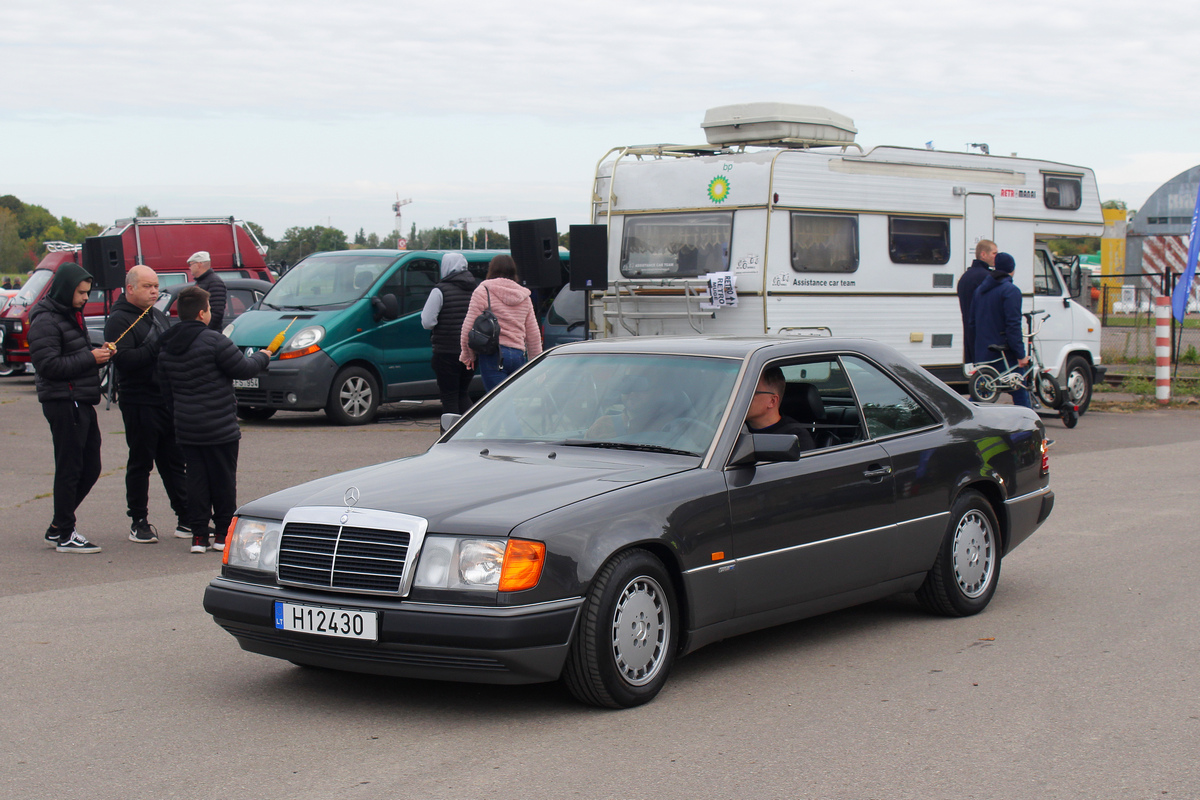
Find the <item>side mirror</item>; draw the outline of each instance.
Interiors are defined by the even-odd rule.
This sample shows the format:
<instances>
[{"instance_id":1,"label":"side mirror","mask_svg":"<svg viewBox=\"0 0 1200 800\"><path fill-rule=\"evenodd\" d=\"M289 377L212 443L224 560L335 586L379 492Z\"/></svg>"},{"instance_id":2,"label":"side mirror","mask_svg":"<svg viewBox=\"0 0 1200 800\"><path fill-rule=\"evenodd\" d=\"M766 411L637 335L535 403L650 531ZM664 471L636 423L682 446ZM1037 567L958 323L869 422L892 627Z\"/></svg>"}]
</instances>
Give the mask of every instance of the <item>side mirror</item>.
<instances>
[{"instance_id":1,"label":"side mirror","mask_svg":"<svg viewBox=\"0 0 1200 800\"><path fill-rule=\"evenodd\" d=\"M462 416L461 414L447 413L443 413L440 418L440 432L444 433L452 427Z\"/></svg>"},{"instance_id":2,"label":"side mirror","mask_svg":"<svg viewBox=\"0 0 1200 800\"><path fill-rule=\"evenodd\" d=\"M750 465L761 462L777 462L798 461L801 453L798 437L793 434L760 434L742 433L737 440L729 464L731 466L739 466Z\"/></svg>"},{"instance_id":3,"label":"side mirror","mask_svg":"<svg viewBox=\"0 0 1200 800\"><path fill-rule=\"evenodd\" d=\"M393 320L399 317L399 305L394 295L390 294L384 294L372 297L371 302L374 314L374 319L377 323L382 320Z\"/></svg>"}]
</instances>

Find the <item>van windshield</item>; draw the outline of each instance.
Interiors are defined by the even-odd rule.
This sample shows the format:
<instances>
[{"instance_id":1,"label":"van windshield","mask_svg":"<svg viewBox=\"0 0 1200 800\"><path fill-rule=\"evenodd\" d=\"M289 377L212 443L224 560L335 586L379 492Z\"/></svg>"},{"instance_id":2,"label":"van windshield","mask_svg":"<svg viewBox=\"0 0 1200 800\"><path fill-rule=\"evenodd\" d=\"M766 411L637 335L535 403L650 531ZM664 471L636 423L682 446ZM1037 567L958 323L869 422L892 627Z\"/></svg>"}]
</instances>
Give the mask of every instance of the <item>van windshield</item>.
<instances>
[{"instance_id":1,"label":"van windshield","mask_svg":"<svg viewBox=\"0 0 1200 800\"><path fill-rule=\"evenodd\" d=\"M36 300L44 288L51 282L54 272L44 269L37 269L30 276L13 300L13 305L29 305Z\"/></svg>"},{"instance_id":2,"label":"van windshield","mask_svg":"<svg viewBox=\"0 0 1200 800\"><path fill-rule=\"evenodd\" d=\"M276 309L307 309L347 305L363 297L370 288L396 259L396 256L361 256L347 254L343 255L311 257L303 260L281 277L264 299L263 304Z\"/></svg>"}]
</instances>

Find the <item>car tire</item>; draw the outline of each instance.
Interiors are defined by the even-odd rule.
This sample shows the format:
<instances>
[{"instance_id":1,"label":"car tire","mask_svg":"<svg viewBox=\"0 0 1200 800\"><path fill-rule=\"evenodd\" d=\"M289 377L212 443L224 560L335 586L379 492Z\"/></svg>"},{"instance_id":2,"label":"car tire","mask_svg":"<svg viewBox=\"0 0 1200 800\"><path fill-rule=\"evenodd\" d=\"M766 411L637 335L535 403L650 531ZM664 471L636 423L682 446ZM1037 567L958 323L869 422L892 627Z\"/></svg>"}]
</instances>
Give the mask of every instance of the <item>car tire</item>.
<instances>
[{"instance_id":1,"label":"car tire","mask_svg":"<svg viewBox=\"0 0 1200 800\"><path fill-rule=\"evenodd\" d=\"M563 674L565 686L579 701L592 705L611 708L628 708L643 704L653 699L665 684L676 654L680 624L673 584L662 563L645 550L630 550L618 555L601 568L581 608L578 626L569 650Z\"/></svg>"},{"instance_id":2,"label":"car tire","mask_svg":"<svg viewBox=\"0 0 1200 800\"><path fill-rule=\"evenodd\" d=\"M996 516L989 502L977 491L969 490L962 493L954 503L945 535L932 568L915 595L927 610L941 615L957 617L974 615L985 609L994 594L1000 575L1002 545Z\"/></svg>"},{"instance_id":3,"label":"car tire","mask_svg":"<svg viewBox=\"0 0 1200 800\"><path fill-rule=\"evenodd\" d=\"M984 365L978 367L970 379L969 386L970 397L975 402L988 404L995 403L999 396L1000 391L996 385L1000 373L993 367Z\"/></svg>"},{"instance_id":4,"label":"car tire","mask_svg":"<svg viewBox=\"0 0 1200 800\"><path fill-rule=\"evenodd\" d=\"M7 362L0 361L0 377L7 377L17 373L19 365ZM21 371L23 374L23 365Z\"/></svg>"},{"instance_id":5,"label":"car tire","mask_svg":"<svg viewBox=\"0 0 1200 800\"><path fill-rule=\"evenodd\" d=\"M1070 403L1077 407L1078 414L1083 415L1090 405L1093 389L1092 366L1083 356L1072 356L1067 362L1064 381L1062 387L1065 402Z\"/></svg>"},{"instance_id":6,"label":"car tire","mask_svg":"<svg viewBox=\"0 0 1200 800\"><path fill-rule=\"evenodd\" d=\"M350 367L339 372L332 384L326 410L327 416L337 424L346 426L361 425L372 422L376 416L380 400L378 382L370 371L361 367Z\"/></svg>"},{"instance_id":7,"label":"car tire","mask_svg":"<svg viewBox=\"0 0 1200 800\"><path fill-rule=\"evenodd\" d=\"M236 412L238 417L247 421L264 421L269 419L275 415L278 409L246 406L238 405Z\"/></svg>"}]
</instances>

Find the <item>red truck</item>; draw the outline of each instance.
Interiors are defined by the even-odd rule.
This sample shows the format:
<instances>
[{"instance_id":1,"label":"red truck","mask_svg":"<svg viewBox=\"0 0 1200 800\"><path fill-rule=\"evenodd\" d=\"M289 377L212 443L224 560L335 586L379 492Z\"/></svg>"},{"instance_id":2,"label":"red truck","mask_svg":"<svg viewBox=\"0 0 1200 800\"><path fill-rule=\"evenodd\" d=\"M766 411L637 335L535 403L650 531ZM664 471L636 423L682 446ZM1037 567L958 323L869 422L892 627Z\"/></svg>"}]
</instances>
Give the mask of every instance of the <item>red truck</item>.
<instances>
[{"instance_id":1,"label":"red truck","mask_svg":"<svg viewBox=\"0 0 1200 800\"><path fill-rule=\"evenodd\" d=\"M143 264L155 270L163 287L192 281L186 261L196 251L209 251L213 268L222 278L254 278L269 281L273 279L264 259L266 248L243 222L232 217L196 217L178 218L136 217L118 221L88 241L109 254L117 254L126 272L134 265ZM0 315L0 376L23 372L30 361L27 334L29 312L48 290L58 266L68 261L79 263L96 273L83 254L92 247L58 242L46 242L47 253L9 305ZM105 294L110 304L123 290L123 285L94 288L84 312L88 318L106 314Z\"/></svg>"}]
</instances>

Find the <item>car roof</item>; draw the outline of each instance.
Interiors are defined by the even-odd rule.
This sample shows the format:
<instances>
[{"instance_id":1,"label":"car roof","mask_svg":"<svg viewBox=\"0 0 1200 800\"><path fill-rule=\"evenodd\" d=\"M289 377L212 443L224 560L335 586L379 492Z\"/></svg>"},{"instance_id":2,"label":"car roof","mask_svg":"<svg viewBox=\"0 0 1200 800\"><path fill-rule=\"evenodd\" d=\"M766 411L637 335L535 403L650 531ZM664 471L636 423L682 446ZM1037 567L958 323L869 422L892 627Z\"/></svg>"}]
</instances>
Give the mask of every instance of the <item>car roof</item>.
<instances>
[{"instance_id":1,"label":"car roof","mask_svg":"<svg viewBox=\"0 0 1200 800\"><path fill-rule=\"evenodd\" d=\"M699 335L695 336L660 336L618 337L565 344L555 349L555 353L596 352L677 354L744 359L758 352L767 358L833 352L860 352L890 363L901 357L896 351L873 340L811 336L764 335L760 336Z\"/></svg>"}]
</instances>

